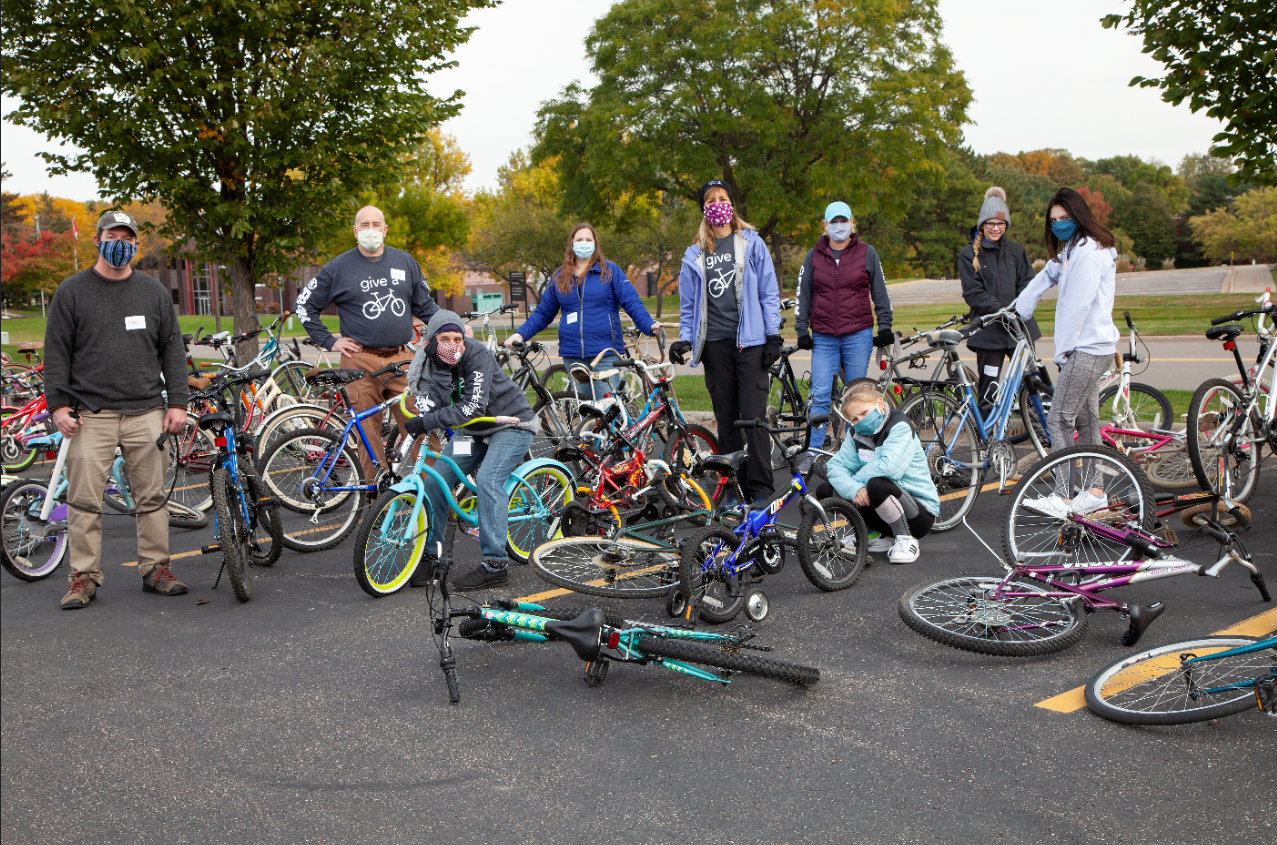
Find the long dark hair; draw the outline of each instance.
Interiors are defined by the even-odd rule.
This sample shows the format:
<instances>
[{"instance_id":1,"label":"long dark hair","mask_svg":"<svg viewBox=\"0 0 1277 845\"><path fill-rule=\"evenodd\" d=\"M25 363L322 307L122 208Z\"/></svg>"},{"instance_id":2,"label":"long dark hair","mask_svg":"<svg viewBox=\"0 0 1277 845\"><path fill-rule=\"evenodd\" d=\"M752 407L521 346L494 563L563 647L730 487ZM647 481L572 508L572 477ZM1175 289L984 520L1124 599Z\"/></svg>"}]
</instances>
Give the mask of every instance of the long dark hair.
<instances>
[{"instance_id":1,"label":"long dark hair","mask_svg":"<svg viewBox=\"0 0 1277 845\"><path fill-rule=\"evenodd\" d=\"M1059 262L1059 255L1066 247L1070 250L1084 238L1089 238L1104 248L1114 247L1115 239L1109 230L1097 221L1085 200L1077 191L1067 188L1060 188L1048 204L1045 225L1045 244L1054 261ZM1065 209L1069 216L1077 225L1077 229L1067 243L1061 242L1053 233L1050 216L1050 210L1057 205Z\"/></svg>"},{"instance_id":2,"label":"long dark hair","mask_svg":"<svg viewBox=\"0 0 1277 845\"><path fill-rule=\"evenodd\" d=\"M579 223L572 230L567 240L564 263L555 275L558 292L565 294L571 291L575 282L575 264L576 258L573 248L574 237L581 229L588 229L594 237L595 250L586 266L582 279L587 275L591 267L597 265L600 270L601 281L604 285L611 280L611 270L608 262L601 252L601 245L595 228L590 223Z\"/></svg>"}]
</instances>

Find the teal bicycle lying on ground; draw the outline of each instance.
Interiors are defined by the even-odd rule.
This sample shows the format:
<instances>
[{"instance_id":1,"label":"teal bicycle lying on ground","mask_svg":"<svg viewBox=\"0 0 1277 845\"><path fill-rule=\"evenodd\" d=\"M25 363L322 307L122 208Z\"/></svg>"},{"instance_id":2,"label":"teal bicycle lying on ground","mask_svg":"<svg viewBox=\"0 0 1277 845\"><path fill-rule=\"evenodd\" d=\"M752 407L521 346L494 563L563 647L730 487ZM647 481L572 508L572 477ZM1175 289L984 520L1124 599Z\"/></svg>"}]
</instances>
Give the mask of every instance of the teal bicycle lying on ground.
<instances>
[{"instance_id":1,"label":"teal bicycle lying on ground","mask_svg":"<svg viewBox=\"0 0 1277 845\"><path fill-rule=\"evenodd\" d=\"M354 571L362 590L375 597L391 594L403 588L423 557L431 523L447 515L431 514L426 484L440 485L451 514L473 528L478 526L475 482L464 474L450 456L422 449L411 474L390 486L355 535ZM514 558L525 562L534 548L561 535L559 513L572 498L576 483L567 467L554 459L538 458L519 465L504 486L509 499L507 552ZM425 464L431 458L446 463L455 476L463 480L451 490L435 466ZM466 424L495 422L494 417L479 417ZM406 403L401 405L407 412L411 410Z\"/></svg>"},{"instance_id":2,"label":"teal bicycle lying on ground","mask_svg":"<svg viewBox=\"0 0 1277 845\"><path fill-rule=\"evenodd\" d=\"M1099 671L1085 686L1086 705L1100 716L1120 723L1143 725L1170 725L1204 721L1258 707L1270 717L1277 717L1277 635L1261 639L1244 636L1207 636L1140 651L1136 654L1125 656Z\"/></svg>"}]
</instances>

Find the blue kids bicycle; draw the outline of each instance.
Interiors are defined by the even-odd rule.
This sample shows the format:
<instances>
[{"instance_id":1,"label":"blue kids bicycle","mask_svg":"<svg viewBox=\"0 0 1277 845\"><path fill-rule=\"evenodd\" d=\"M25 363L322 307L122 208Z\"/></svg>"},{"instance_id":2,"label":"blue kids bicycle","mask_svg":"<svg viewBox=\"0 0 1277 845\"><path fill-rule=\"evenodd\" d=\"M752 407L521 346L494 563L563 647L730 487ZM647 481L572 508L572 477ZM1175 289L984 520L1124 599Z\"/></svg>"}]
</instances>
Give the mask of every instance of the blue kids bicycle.
<instances>
[{"instance_id":1,"label":"blue kids bicycle","mask_svg":"<svg viewBox=\"0 0 1277 845\"><path fill-rule=\"evenodd\" d=\"M474 529L478 526L475 482L463 472L449 455L422 449L412 470L405 478L389 486L357 534L354 556L354 574L363 591L376 598L396 592L407 584L422 559L432 524L451 517ZM519 465L506 483L505 490L509 498L507 553L523 562L538 545L561 535L559 513L572 498L576 483L567 467L553 459L537 458ZM439 485L451 514L432 514L426 485ZM437 468L440 461L461 481L451 488ZM472 419L466 425L495 422L493 416Z\"/></svg>"},{"instance_id":2,"label":"blue kids bicycle","mask_svg":"<svg viewBox=\"0 0 1277 845\"><path fill-rule=\"evenodd\" d=\"M803 573L814 586L827 592L851 588L861 575L866 561L867 529L855 505L836 496L817 501L798 465L799 454L792 450L780 448L791 473L791 484L760 508L747 511L733 529L716 524L693 536L684 544L680 561L679 596L670 603L681 608L684 618L693 623L699 618L716 625L733 620L743 608L752 621L761 621L769 611L767 594L753 586L767 575L779 574L785 563L785 546L795 546ZM725 455L711 455L700 460L705 471L730 477L742 499L735 471L744 460L744 451ZM796 532L777 521L780 510L794 498L801 498L801 523ZM736 428L763 428L777 444L787 429L772 427L763 421L736 421ZM818 415L809 421L812 429L828 423L829 415Z\"/></svg>"},{"instance_id":3,"label":"blue kids bicycle","mask_svg":"<svg viewBox=\"0 0 1277 845\"><path fill-rule=\"evenodd\" d=\"M930 343L956 359L956 347L973 331L1000 320L1017 343L997 385L997 395L987 419L981 414L975 388L963 366L953 368L958 384L932 385L911 396L900 408L917 430L940 501L940 511L932 528L933 533L952 529L971 510L980 492L986 472L996 473L1001 490L1017 473L1019 460L1008 425L1017 408L1030 442L1038 457L1045 457L1051 448L1045 421L1052 391L1026 326L1018 319L1014 303L997 312L972 319L966 331L946 330L935 332Z\"/></svg>"}]
</instances>

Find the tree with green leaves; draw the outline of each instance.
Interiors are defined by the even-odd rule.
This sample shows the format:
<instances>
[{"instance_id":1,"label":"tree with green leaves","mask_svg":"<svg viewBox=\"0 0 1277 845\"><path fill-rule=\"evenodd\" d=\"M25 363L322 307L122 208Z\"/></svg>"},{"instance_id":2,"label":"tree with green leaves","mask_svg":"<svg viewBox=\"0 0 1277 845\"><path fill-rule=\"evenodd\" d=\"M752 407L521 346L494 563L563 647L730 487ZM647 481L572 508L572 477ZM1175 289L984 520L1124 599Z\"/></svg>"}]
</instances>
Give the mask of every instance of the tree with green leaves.
<instances>
[{"instance_id":1,"label":"tree with green leaves","mask_svg":"<svg viewBox=\"0 0 1277 845\"><path fill-rule=\"evenodd\" d=\"M929 278L956 278L956 256L967 244L978 215L984 192L990 183L980 181L956 156L950 154L945 160L943 170L921 184L913 192L913 199L900 225L903 243L910 249L910 262Z\"/></svg>"},{"instance_id":2,"label":"tree with green leaves","mask_svg":"<svg viewBox=\"0 0 1277 845\"><path fill-rule=\"evenodd\" d=\"M1235 198L1233 210L1217 209L1188 220L1194 237L1200 243L1207 258L1215 262L1256 261L1267 263L1277 262L1277 187L1262 187Z\"/></svg>"},{"instance_id":3,"label":"tree with green leaves","mask_svg":"<svg viewBox=\"0 0 1277 845\"><path fill-rule=\"evenodd\" d=\"M1171 211L1162 192L1148 182L1136 185L1129 199L1115 207L1112 220L1114 226L1127 234L1132 240L1135 253L1144 258L1151 269L1160 269L1162 262L1176 256L1175 231L1171 219Z\"/></svg>"},{"instance_id":4,"label":"tree with green leaves","mask_svg":"<svg viewBox=\"0 0 1277 845\"><path fill-rule=\"evenodd\" d=\"M958 142L972 94L940 38L941 20L935 0L900 3L813 3L808 0L631 0L614 5L595 25L584 45L600 83L588 90L574 83L539 112L535 161L557 156L566 212L600 220L626 195L642 196L664 191L692 200L703 181L717 177L730 185L739 214L755 225L777 254L786 243L807 243L818 235L821 209L833 198L846 199L858 216L879 212L898 219L910 201L905 186L922 171L934 168L946 145Z\"/></svg>"},{"instance_id":5,"label":"tree with green leaves","mask_svg":"<svg viewBox=\"0 0 1277 845\"><path fill-rule=\"evenodd\" d=\"M18 236L20 229L27 218L27 213L20 199L20 195L0 190L0 230L15 238ZM0 163L0 183L13 176L2 163Z\"/></svg>"},{"instance_id":6,"label":"tree with green leaves","mask_svg":"<svg viewBox=\"0 0 1277 845\"><path fill-rule=\"evenodd\" d=\"M1225 123L1225 129L1214 137L1217 153L1236 160L1239 178L1277 186L1277 87L1274 83L1274 58L1277 54L1277 8L1271 0L1133 0L1128 13L1106 15L1101 22L1107 28L1125 27L1143 39L1143 50L1165 66L1164 75L1152 78L1134 77L1129 85L1161 89L1163 101L1176 105L1187 100L1192 111L1206 110L1206 114Z\"/></svg>"},{"instance_id":7,"label":"tree with green leaves","mask_svg":"<svg viewBox=\"0 0 1277 845\"><path fill-rule=\"evenodd\" d=\"M492 5L492 0L145 0L104 6L90 0L3 0L3 92L22 101L7 118L84 149L77 155L43 153L52 174L92 173L105 194L120 200L160 200L168 215L162 230L175 240L194 239L196 258L229 266L237 332L256 326L253 287L260 278L294 269L323 240L342 201L363 189L385 182L431 127L459 111L461 91L441 100L426 91L428 75L451 64L443 58L470 36L459 20L472 8ZM252 341L240 354L256 350Z\"/></svg>"}]
</instances>

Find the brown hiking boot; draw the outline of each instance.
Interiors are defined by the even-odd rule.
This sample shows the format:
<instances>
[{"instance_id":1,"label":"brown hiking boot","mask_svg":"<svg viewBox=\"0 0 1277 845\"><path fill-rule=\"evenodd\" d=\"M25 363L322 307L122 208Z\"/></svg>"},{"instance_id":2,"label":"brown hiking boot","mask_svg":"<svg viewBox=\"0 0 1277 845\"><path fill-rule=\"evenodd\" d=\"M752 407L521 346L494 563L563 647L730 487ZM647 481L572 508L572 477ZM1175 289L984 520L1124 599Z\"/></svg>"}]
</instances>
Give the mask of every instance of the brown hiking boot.
<instances>
[{"instance_id":1,"label":"brown hiking boot","mask_svg":"<svg viewBox=\"0 0 1277 845\"><path fill-rule=\"evenodd\" d=\"M65 610L76 609L81 609L88 606L95 597L97 585L88 576L77 576L68 584L66 593L61 600L61 608Z\"/></svg>"},{"instance_id":2,"label":"brown hiking boot","mask_svg":"<svg viewBox=\"0 0 1277 845\"><path fill-rule=\"evenodd\" d=\"M171 572L167 561L155 566L143 579L143 588L145 592L154 592L169 596L181 595L187 593L187 587L175 578Z\"/></svg>"}]
</instances>

